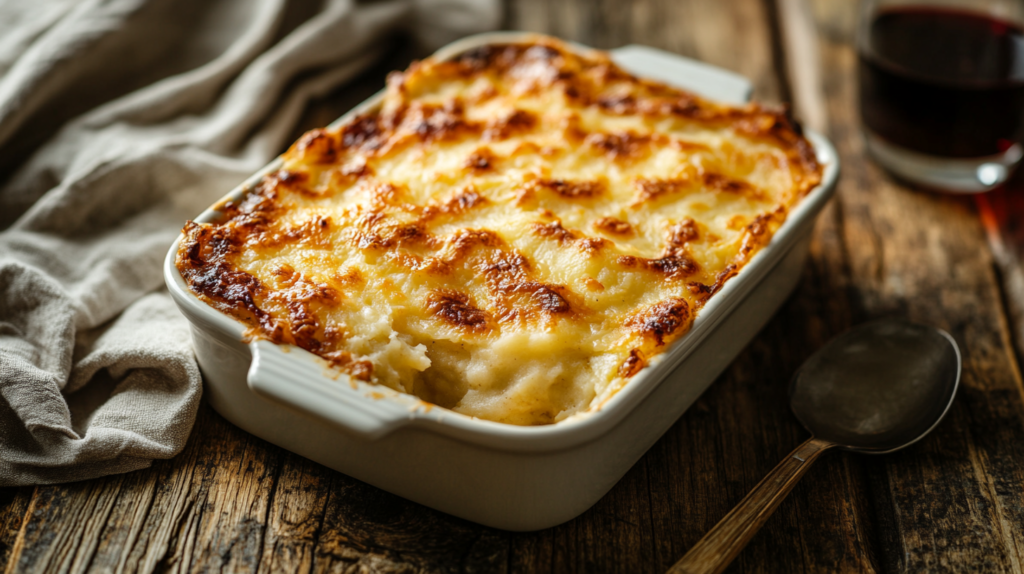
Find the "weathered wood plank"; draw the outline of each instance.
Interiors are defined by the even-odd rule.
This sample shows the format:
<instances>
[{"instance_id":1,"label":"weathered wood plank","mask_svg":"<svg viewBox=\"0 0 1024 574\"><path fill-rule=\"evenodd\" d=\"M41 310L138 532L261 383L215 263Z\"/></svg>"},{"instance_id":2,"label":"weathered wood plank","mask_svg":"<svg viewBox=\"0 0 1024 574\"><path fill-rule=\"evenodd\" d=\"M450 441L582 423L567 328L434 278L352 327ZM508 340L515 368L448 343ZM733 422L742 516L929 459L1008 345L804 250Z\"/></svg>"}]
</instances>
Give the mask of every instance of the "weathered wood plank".
<instances>
[{"instance_id":1,"label":"weathered wood plank","mask_svg":"<svg viewBox=\"0 0 1024 574\"><path fill-rule=\"evenodd\" d=\"M340 474L334 473L321 532L317 545L314 566L314 572L342 571L419 572L503 572L508 562L506 533L476 525L415 504Z\"/></svg>"},{"instance_id":2,"label":"weathered wood plank","mask_svg":"<svg viewBox=\"0 0 1024 574\"><path fill-rule=\"evenodd\" d=\"M236 430L230 441L204 439L204 434L216 430L217 421L209 416L203 416L184 454L172 461L160 462L148 470L79 483L38 487L28 512L30 518L20 529L16 543L20 551L9 564L10 571L42 571L143 570L150 571L162 561L166 568L192 563L191 552L182 553L182 545L167 544L168 539L177 534L173 529L201 515L206 506L197 503L197 498L208 496L211 481L219 468L225 482L236 481L247 483L246 473L236 473L237 467L219 466L225 456L255 440ZM232 556L229 552L217 557L230 565ZM207 544L215 544L219 537L211 536L206 539ZM173 551L178 555L167 561L167 551ZM263 448L264 452L277 455L276 451ZM237 457L235 465L246 458ZM220 421L221 428L229 426Z\"/></svg>"},{"instance_id":3,"label":"weathered wood plank","mask_svg":"<svg viewBox=\"0 0 1024 574\"><path fill-rule=\"evenodd\" d=\"M259 567L259 572L311 572L313 567L315 546L322 526L324 511L329 493L330 473L312 462L289 453L284 461L274 488Z\"/></svg>"},{"instance_id":4,"label":"weathered wood plank","mask_svg":"<svg viewBox=\"0 0 1024 574\"><path fill-rule=\"evenodd\" d=\"M15 547L23 522L29 518L27 513L33 494L34 489L30 487L6 488L0 489L0 566L4 566L10 563L21 549ZM4 567L5 573L8 568Z\"/></svg>"},{"instance_id":5,"label":"weathered wood plank","mask_svg":"<svg viewBox=\"0 0 1024 574\"><path fill-rule=\"evenodd\" d=\"M603 498L582 516L562 526L536 533L511 535L510 572L621 572L626 573L659 571L660 567L653 557L656 535L651 518L652 511L649 493L649 480L646 466L642 461L631 469L608 495Z\"/></svg>"}]
</instances>

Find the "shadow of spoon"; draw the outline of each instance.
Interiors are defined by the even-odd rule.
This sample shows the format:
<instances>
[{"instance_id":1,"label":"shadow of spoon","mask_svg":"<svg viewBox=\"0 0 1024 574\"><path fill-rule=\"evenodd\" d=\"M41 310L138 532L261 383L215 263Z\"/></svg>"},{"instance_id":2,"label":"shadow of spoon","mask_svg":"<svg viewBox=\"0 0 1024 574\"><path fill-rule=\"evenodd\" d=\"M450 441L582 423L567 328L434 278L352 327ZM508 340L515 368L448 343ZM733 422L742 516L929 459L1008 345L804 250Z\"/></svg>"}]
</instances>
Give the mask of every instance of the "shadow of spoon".
<instances>
[{"instance_id":1,"label":"shadow of spoon","mask_svg":"<svg viewBox=\"0 0 1024 574\"><path fill-rule=\"evenodd\" d=\"M941 420L951 406L960 379L961 357L955 341L945 332L932 327L895 320L879 320L860 325L835 338L808 359L795 374L789 387L790 405L795 415L813 435L773 469L748 495L667 572L674 574L717 574L726 568L770 516L819 455L834 447L861 453L882 454L905 448L926 436Z\"/></svg>"}]
</instances>

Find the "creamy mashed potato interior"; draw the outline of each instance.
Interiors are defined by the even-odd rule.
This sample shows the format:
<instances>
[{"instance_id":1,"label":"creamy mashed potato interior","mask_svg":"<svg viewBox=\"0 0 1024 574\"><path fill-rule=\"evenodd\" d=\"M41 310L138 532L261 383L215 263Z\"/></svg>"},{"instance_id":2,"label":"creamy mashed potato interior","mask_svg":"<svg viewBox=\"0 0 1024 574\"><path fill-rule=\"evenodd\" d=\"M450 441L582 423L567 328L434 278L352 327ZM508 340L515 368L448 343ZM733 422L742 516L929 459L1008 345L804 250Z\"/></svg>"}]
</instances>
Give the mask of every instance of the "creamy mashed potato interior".
<instances>
[{"instance_id":1,"label":"creamy mashed potato interior","mask_svg":"<svg viewBox=\"0 0 1024 574\"><path fill-rule=\"evenodd\" d=\"M688 329L698 311L770 238L795 203L821 179L810 145L783 113L758 106L728 107L625 73L600 52L581 54L548 37L533 42L478 48L449 61L426 60L390 77L383 106L333 129L313 130L290 148L280 169L266 176L242 200L223 206L224 220L213 224L188 223L176 264L194 293L250 325L254 334L310 350L356 378L381 384L467 415L519 425L549 424L596 408Z\"/></svg>"}]
</instances>

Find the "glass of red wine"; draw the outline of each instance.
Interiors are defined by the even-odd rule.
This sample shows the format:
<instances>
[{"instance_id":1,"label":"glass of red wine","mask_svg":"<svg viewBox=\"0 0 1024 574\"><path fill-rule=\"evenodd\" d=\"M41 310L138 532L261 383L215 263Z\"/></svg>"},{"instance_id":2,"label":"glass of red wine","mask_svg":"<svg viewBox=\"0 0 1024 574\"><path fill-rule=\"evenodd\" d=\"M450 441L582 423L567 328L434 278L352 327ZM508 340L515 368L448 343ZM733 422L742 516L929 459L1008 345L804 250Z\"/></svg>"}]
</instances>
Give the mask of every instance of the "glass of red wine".
<instances>
[{"instance_id":1,"label":"glass of red wine","mask_svg":"<svg viewBox=\"0 0 1024 574\"><path fill-rule=\"evenodd\" d=\"M864 2L858 39L860 107L867 149L878 163L902 179L936 190L970 193L986 191L1004 182L1020 162L1024 148L1024 63L1024 0L902 1L877 0Z\"/></svg>"}]
</instances>

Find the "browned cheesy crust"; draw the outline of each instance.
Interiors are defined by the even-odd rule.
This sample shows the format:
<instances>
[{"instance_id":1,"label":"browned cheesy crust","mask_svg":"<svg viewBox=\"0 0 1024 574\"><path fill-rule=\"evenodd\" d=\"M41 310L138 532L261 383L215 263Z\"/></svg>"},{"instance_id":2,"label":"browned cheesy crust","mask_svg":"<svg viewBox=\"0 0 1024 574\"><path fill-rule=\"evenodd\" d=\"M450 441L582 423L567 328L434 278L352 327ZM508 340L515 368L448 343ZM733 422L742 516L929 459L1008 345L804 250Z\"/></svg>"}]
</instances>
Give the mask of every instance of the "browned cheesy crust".
<instances>
[{"instance_id":1,"label":"browned cheesy crust","mask_svg":"<svg viewBox=\"0 0 1024 574\"><path fill-rule=\"evenodd\" d=\"M547 424L596 409L688 329L701 307L769 240L794 204L820 182L821 172L810 144L784 113L753 104L735 108L707 101L687 92L629 75L598 51L580 54L554 39L538 37L533 43L479 47L449 61L426 60L390 77L383 105L336 128L310 131L289 149L279 170L266 176L239 201L225 204L219 224L187 223L176 264L190 289L206 302L248 324L253 334L308 349L358 379L378 383L467 415L519 425Z\"/></svg>"}]
</instances>

